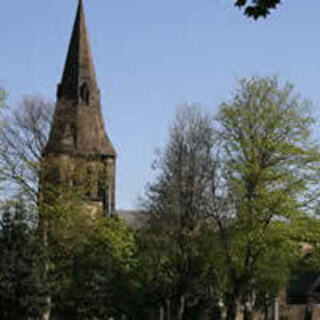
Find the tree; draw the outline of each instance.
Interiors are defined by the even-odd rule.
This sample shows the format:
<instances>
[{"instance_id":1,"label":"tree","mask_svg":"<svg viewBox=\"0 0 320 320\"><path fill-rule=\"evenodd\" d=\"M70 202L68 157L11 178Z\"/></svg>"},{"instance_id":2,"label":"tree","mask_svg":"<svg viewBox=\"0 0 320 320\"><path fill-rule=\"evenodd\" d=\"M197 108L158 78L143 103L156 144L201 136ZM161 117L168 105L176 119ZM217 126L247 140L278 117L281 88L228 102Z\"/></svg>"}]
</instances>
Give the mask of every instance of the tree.
<instances>
[{"instance_id":1,"label":"tree","mask_svg":"<svg viewBox=\"0 0 320 320\"><path fill-rule=\"evenodd\" d=\"M53 114L53 105L42 98L35 96L29 96L24 98L20 104L15 108L8 107L3 110L1 117L3 124L0 128L0 181L5 189L5 197L21 192L35 204L38 202L38 189L40 174L41 160L43 149L46 144L48 137Z\"/></svg>"},{"instance_id":2,"label":"tree","mask_svg":"<svg viewBox=\"0 0 320 320\"><path fill-rule=\"evenodd\" d=\"M2 317L6 320L20 319L41 318L45 315L55 317L60 315L83 319L95 317L99 319L105 319L122 314L131 315L133 307L126 304L134 299L123 295L132 291L131 274L135 261L136 250L134 237L134 233L121 221L116 218L104 219L95 222L90 215L83 207L76 195L65 194L68 202L60 198L50 206L50 217L47 230L48 236L48 243L44 243L41 234L29 217L34 215L28 211L32 209L22 197L7 203L1 210L0 237L0 304ZM48 311L48 296L50 300Z\"/></svg>"},{"instance_id":3,"label":"tree","mask_svg":"<svg viewBox=\"0 0 320 320\"><path fill-rule=\"evenodd\" d=\"M35 230L28 220L28 215L21 199L19 199L13 203L7 203L3 210L0 229L0 253L1 257L0 266L0 305L2 318L7 320L22 319L39 318L44 306L44 299L46 292L46 284L42 281L41 274L43 251L42 245Z\"/></svg>"},{"instance_id":4,"label":"tree","mask_svg":"<svg viewBox=\"0 0 320 320\"><path fill-rule=\"evenodd\" d=\"M207 286L205 279L209 268L210 256L214 251L204 237L208 236L206 218L214 187L217 166L214 155L216 142L213 133L213 123L211 118L194 106L188 106L178 111L176 118L170 130L169 141L159 157L155 167L160 171L156 181L149 186L146 202L146 209L150 216L147 229L144 234L145 263L149 264L151 284L151 290L158 299L155 303L166 312L167 318L180 319L190 318L192 313L203 301Z\"/></svg>"},{"instance_id":5,"label":"tree","mask_svg":"<svg viewBox=\"0 0 320 320\"><path fill-rule=\"evenodd\" d=\"M39 190L40 181L45 174L49 174L55 170L55 159L44 160L42 156L49 134L54 109L52 104L39 97L31 96L25 97L17 108L5 108L0 116L4 123L0 130L0 181L5 188L4 198L14 199L16 194L23 194L25 213L28 217L29 224L42 247L42 267L35 271L47 289L44 295L41 307L41 319L48 319L51 313L62 311L67 314L73 315L79 319L94 315L102 319L118 312L129 313L123 304L119 303L119 292L110 283L116 283L125 288L129 288L128 273L130 269L127 265L131 263L130 252L134 250L134 241L131 232L122 222L115 219L99 221L93 217L86 203L87 195L93 185L85 182L85 169L80 160L79 167L68 166L68 179L64 181L49 180L41 184L41 190ZM9 275L15 278L15 273ZM21 262L17 256L17 262ZM112 262L112 268L108 265Z\"/></svg>"},{"instance_id":6,"label":"tree","mask_svg":"<svg viewBox=\"0 0 320 320\"><path fill-rule=\"evenodd\" d=\"M291 256L298 255L299 243L308 230L301 227L301 222L313 218L315 201L318 197L317 189L320 159L318 149L311 139L311 127L314 121L308 110L311 105L294 94L292 84L281 85L276 77L269 78L253 78L239 81L239 87L230 102L221 105L217 119L224 145L225 169L228 173L227 181L230 205L229 213L230 225L227 238L223 229L221 243L225 248L227 265L225 271L228 275L229 287L226 297L228 309L228 319L235 319L236 303L240 302L246 307L253 305L261 271L268 266L272 267L274 255L278 255L282 260L289 252ZM290 258L282 265L287 267L283 269L284 275L287 271L290 263ZM265 286L267 280L273 280L272 277L263 280Z\"/></svg>"},{"instance_id":7,"label":"tree","mask_svg":"<svg viewBox=\"0 0 320 320\"><path fill-rule=\"evenodd\" d=\"M15 108L7 107L2 110L1 117L2 124L0 128L0 182L3 189L3 199L16 198L17 195L22 194L24 201L24 206L30 206L26 213L33 214L27 220L33 219L34 228L40 220L39 212L43 211L38 209L39 201L39 184L41 172L42 157L42 153L48 137L53 114L53 109L52 104L39 97L34 96L30 96L24 98L20 104ZM48 262L44 254L42 273L41 278L45 279L45 271L47 268ZM45 242L42 236L38 233L39 238L46 252Z\"/></svg>"},{"instance_id":8,"label":"tree","mask_svg":"<svg viewBox=\"0 0 320 320\"><path fill-rule=\"evenodd\" d=\"M50 260L54 267L50 272L51 292L53 308L51 312L53 316L61 316L79 319L106 319L124 314L130 316L130 307L125 303L129 301L124 292L130 292L129 276L135 260L135 244L133 234L125 224L116 218L111 218L93 222L90 218L88 212L78 209L71 212L65 212L65 216L61 216L55 219L49 244Z\"/></svg>"},{"instance_id":9,"label":"tree","mask_svg":"<svg viewBox=\"0 0 320 320\"><path fill-rule=\"evenodd\" d=\"M255 20L261 17L265 17L264 18L270 14L272 9L275 9L281 2L281 0L235 0L235 6L239 7L240 9L244 8L244 14L248 17L255 19Z\"/></svg>"}]
</instances>

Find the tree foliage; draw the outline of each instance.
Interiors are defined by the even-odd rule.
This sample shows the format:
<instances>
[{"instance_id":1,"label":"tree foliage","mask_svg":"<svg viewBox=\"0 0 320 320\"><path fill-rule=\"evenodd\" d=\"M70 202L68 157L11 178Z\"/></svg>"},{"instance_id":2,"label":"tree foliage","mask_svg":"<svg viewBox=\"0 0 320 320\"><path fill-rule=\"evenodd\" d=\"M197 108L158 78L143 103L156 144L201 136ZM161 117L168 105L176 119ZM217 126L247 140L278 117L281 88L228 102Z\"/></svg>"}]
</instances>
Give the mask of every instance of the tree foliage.
<instances>
[{"instance_id":1,"label":"tree foliage","mask_svg":"<svg viewBox=\"0 0 320 320\"><path fill-rule=\"evenodd\" d=\"M243 307L245 320L250 318L254 309L267 311L273 298L291 277L291 272L302 265L318 265L320 232L317 216L319 193L320 154L312 135L313 118L310 112L310 103L294 93L292 84L282 84L276 77L258 78L242 79L230 100L222 104L215 118L210 116L194 105L180 108L170 129L168 142L159 154L154 165L157 175L155 181L149 185L144 203L144 224L141 229L133 230L116 217L103 219L93 215L85 197L91 184L49 183L37 195L41 153L47 137L50 120L43 113L47 105L33 99L24 102L23 107L17 114L9 111L11 122L1 129L0 170L3 180L11 184L21 197L10 206L4 207L0 226L0 304L5 319L19 319L18 313L34 318L51 308L53 317L64 317L78 319L118 319L125 315L129 319L146 319L155 318L181 320L205 317L220 319L223 309L227 312L227 320L234 320L239 306ZM313 244L313 257L301 263L301 243ZM29 218L35 215L29 200L38 201L36 215L41 218L34 221ZM76 181L83 173L74 168L68 171Z\"/></svg>"},{"instance_id":2,"label":"tree foliage","mask_svg":"<svg viewBox=\"0 0 320 320\"><path fill-rule=\"evenodd\" d=\"M53 105L39 96L26 96L17 107L7 107L2 113L1 120L3 124L0 128L0 181L5 189L4 198L16 193L23 192L25 197L27 196L32 203L37 203L38 197L38 189L40 174L42 152L48 137L53 114Z\"/></svg>"},{"instance_id":3,"label":"tree foliage","mask_svg":"<svg viewBox=\"0 0 320 320\"><path fill-rule=\"evenodd\" d=\"M275 77L242 79L230 102L222 103L214 125L208 116L203 116L199 110L187 108L179 112L171 129L169 141L158 161L159 175L148 191L147 208L151 216L146 235L148 252L145 258L154 274L150 275L156 297L161 297L157 304L167 310L168 302L173 316L180 320L191 315L188 308L205 298L215 307L222 300L227 310L227 319L234 319L239 305L243 305L246 320L254 308L267 310L268 304L289 278L292 270L301 257L301 241L318 242L319 232L306 226L314 221L318 198L319 154L317 146L312 140L311 130L314 120L309 112L310 104L295 94L291 85L282 85Z\"/></svg>"},{"instance_id":4,"label":"tree foliage","mask_svg":"<svg viewBox=\"0 0 320 320\"><path fill-rule=\"evenodd\" d=\"M56 207L51 207L52 213L49 226L48 247L50 266L48 277L50 283L52 304L52 315L57 316L61 315L81 319L108 319L113 315L118 315L122 309L123 315L127 313L119 295L119 286L124 290L128 289L127 277L134 265L135 243L132 231L121 221L116 218L102 219L98 220L91 216L80 199L71 203L57 203Z\"/></svg>"},{"instance_id":5,"label":"tree foliage","mask_svg":"<svg viewBox=\"0 0 320 320\"><path fill-rule=\"evenodd\" d=\"M213 253L212 247L208 241L208 226L205 222L214 187L216 167L215 159L213 155L216 142L213 133L213 123L212 119L195 106L188 106L178 111L171 129L169 140L157 162L157 166L159 174L155 182L149 186L146 208L150 215L148 229L144 235L146 239L147 263L151 263L148 269L154 271L152 276L153 288L159 298L158 305L166 308L166 312L176 319L184 319L190 317L204 300L207 283L210 257Z\"/></svg>"},{"instance_id":6,"label":"tree foliage","mask_svg":"<svg viewBox=\"0 0 320 320\"><path fill-rule=\"evenodd\" d=\"M232 222L229 237L222 242L225 248L230 290L227 294L232 304L238 301L243 303L252 302L260 285L261 273L270 267L262 287L268 287L266 280L275 285L272 275L275 256L279 256L282 267L278 273L285 282L294 257L298 257L300 242L308 230L301 227L301 221L313 218L315 201L319 196L317 190L320 160L318 149L311 139L311 127L314 121L308 111L309 103L300 99L293 91L293 87L288 84L282 86L274 76L270 78L253 78L240 81L238 89L230 102L222 104L217 119L220 129L219 134L224 141L225 169L228 173L227 183L231 202ZM284 282L278 280L278 286L272 287L275 294Z\"/></svg>"},{"instance_id":7,"label":"tree foliage","mask_svg":"<svg viewBox=\"0 0 320 320\"><path fill-rule=\"evenodd\" d=\"M240 9L244 9L244 13L247 17L255 19L255 20L261 17L265 18L267 16L272 12L270 11L277 8L277 7L281 2L281 0L235 0L235 6L239 7Z\"/></svg>"},{"instance_id":8,"label":"tree foliage","mask_svg":"<svg viewBox=\"0 0 320 320\"><path fill-rule=\"evenodd\" d=\"M0 253L1 257L0 266L0 306L2 318L10 320L17 319L27 319L40 317L44 303L44 299L47 288L42 276L43 256L43 247L37 233L28 220L28 215L21 199L16 202L8 204L3 208L3 213L1 221L0 238Z\"/></svg>"},{"instance_id":9,"label":"tree foliage","mask_svg":"<svg viewBox=\"0 0 320 320\"><path fill-rule=\"evenodd\" d=\"M75 195L73 203L69 194L69 202L59 201L51 206L46 232L47 240L43 241L43 233L33 222L29 220L31 207L21 199L3 208L0 229L0 304L2 318L7 320L20 319L34 319L42 318L47 312L49 296L50 317L67 317L79 319L105 319L122 314L131 315L134 308L133 303L137 294L134 287L132 272L136 267L136 249L133 231L128 228L124 222L116 218L94 220L84 208L82 203L77 203ZM130 296L123 293L132 291Z\"/></svg>"}]
</instances>

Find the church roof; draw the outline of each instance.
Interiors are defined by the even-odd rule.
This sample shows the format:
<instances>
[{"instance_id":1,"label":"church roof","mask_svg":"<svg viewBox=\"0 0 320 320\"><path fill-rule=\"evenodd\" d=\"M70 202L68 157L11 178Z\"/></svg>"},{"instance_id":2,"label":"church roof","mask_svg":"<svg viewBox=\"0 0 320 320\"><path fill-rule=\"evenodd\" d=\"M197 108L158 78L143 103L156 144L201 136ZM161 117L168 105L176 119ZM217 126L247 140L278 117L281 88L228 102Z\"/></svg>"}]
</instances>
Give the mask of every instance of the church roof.
<instances>
[{"instance_id":1,"label":"church roof","mask_svg":"<svg viewBox=\"0 0 320 320\"><path fill-rule=\"evenodd\" d=\"M124 221L131 227L135 229L139 229L143 227L147 224L148 218L148 216L144 213L142 211L128 210L117 210L116 213L117 216Z\"/></svg>"}]
</instances>

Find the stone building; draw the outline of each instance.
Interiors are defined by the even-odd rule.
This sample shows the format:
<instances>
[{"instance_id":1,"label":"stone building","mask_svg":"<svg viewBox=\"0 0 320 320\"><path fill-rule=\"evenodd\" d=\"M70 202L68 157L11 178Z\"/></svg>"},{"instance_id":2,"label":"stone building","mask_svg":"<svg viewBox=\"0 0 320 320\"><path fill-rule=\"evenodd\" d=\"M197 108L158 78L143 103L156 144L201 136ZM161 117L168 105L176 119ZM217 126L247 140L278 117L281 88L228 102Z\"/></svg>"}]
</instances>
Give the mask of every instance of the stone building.
<instances>
[{"instance_id":1,"label":"stone building","mask_svg":"<svg viewBox=\"0 0 320 320\"><path fill-rule=\"evenodd\" d=\"M42 185L49 182L56 185L63 183L85 187L85 201L89 208L102 215L109 216L115 211L115 184L116 152L105 130L101 111L100 94L97 82L85 19L83 4L82 0L80 0L61 82L58 86L57 93L57 101L55 109L54 118L48 142L43 154L45 166Z\"/></svg>"}]
</instances>

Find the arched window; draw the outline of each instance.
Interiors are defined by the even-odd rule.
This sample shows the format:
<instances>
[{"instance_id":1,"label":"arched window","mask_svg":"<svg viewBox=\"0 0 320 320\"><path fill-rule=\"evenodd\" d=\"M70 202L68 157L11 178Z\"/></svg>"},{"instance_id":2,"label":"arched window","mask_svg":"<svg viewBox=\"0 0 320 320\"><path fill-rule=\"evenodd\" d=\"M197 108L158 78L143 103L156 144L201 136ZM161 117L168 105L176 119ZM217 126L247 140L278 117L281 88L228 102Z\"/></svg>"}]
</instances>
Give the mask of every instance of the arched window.
<instances>
[{"instance_id":1,"label":"arched window","mask_svg":"<svg viewBox=\"0 0 320 320\"><path fill-rule=\"evenodd\" d=\"M89 105L89 101L90 97L89 87L87 83L83 83L80 88L80 96L81 102L87 105Z\"/></svg>"}]
</instances>

